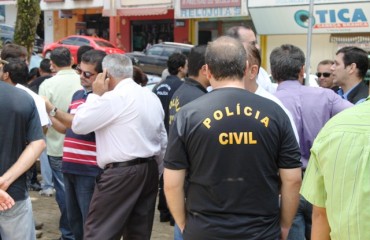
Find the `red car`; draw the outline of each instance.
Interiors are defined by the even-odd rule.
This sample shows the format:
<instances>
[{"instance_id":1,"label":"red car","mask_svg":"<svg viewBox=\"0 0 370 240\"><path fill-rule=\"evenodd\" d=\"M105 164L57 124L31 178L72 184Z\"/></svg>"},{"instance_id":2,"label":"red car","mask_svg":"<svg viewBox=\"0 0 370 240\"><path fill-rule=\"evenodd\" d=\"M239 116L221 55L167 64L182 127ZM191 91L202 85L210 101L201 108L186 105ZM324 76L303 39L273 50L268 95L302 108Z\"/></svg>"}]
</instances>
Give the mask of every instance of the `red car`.
<instances>
[{"instance_id":1,"label":"red car","mask_svg":"<svg viewBox=\"0 0 370 240\"><path fill-rule=\"evenodd\" d=\"M109 54L118 53L122 54L126 53L121 49L117 48L111 43L105 39L88 36L78 35L72 35L67 37L66 37L56 42L46 45L45 46L43 50L43 56L46 58L50 58L50 54L52 50L58 47L65 47L69 49L74 59L74 60L76 64L77 58L77 51L80 46L87 45L91 46L95 49L97 50L101 50Z\"/></svg>"}]
</instances>

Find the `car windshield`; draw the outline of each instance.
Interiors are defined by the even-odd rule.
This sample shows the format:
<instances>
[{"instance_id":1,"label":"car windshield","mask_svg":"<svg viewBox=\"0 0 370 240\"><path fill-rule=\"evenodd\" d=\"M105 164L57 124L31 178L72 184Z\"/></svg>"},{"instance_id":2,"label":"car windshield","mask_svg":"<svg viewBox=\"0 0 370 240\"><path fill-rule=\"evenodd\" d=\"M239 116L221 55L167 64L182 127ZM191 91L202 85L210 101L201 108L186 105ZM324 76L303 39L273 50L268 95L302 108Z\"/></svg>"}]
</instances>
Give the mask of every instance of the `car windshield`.
<instances>
[{"instance_id":1,"label":"car windshield","mask_svg":"<svg viewBox=\"0 0 370 240\"><path fill-rule=\"evenodd\" d=\"M104 47L115 48L111 43L103 41L96 41L95 39L96 44L101 47Z\"/></svg>"}]
</instances>

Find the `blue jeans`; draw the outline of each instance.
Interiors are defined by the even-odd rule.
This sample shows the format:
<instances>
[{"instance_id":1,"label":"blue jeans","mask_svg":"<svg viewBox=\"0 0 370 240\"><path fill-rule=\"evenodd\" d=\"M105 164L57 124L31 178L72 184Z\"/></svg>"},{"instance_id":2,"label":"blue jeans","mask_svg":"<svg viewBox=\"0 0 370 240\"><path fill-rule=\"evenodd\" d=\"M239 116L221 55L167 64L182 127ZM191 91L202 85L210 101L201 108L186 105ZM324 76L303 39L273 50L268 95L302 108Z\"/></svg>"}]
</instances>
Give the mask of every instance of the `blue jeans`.
<instances>
[{"instance_id":1,"label":"blue jeans","mask_svg":"<svg viewBox=\"0 0 370 240\"><path fill-rule=\"evenodd\" d=\"M66 205L65 194L65 189L64 184L63 175L61 171L62 161L62 157L58 157L48 156L51 169L52 169L52 177L56 194L56 201L59 207L61 214L60 220L59 223L59 228L61 232L63 240L74 240L74 237L72 233L68 222Z\"/></svg>"},{"instance_id":2,"label":"blue jeans","mask_svg":"<svg viewBox=\"0 0 370 240\"><path fill-rule=\"evenodd\" d=\"M175 222L174 231L174 240L183 240L183 237L180 229L176 223Z\"/></svg>"},{"instance_id":3,"label":"blue jeans","mask_svg":"<svg viewBox=\"0 0 370 240\"><path fill-rule=\"evenodd\" d=\"M83 240L83 228L88 212L95 185L95 177L64 173L64 179L66 199L67 212L69 223L75 238L75 240Z\"/></svg>"},{"instance_id":4,"label":"blue jeans","mask_svg":"<svg viewBox=\"0 0 370 240\"><path fill-rule=\"evenodd\" d=\"M52 177L52 171L49 163L47 154L45 149L41 154L39 158L40 158L41 173L43 182L42 187L43 190L50 189L48 188L53 188Z\"/></svg>"},{"instance_id":5,"label":"blue jeans","mask_svg":"<svg viewBox=\"0 0 370 240\"><path fill-rule=\"evenodd\" d=\"M33 218L32 205L30 198L25 199L27 200L17 201L11 209L4 211L0 211L0 235L2 240L23 239L35 240L36 239L34 222Z\"/></svg>"},{"instance_id":6,"label":"blue jeans","mask_svg":"<svg viewBox=\"0 0 370 240\"><path fill-rule=\"evenodd\" d=\"M287 239L290 240L305 240L303 239L309 240L311 239L312 217L312 206L301 194L300 196L300 200L298 209L291 228Z\"/></svg>"}]
</instances>

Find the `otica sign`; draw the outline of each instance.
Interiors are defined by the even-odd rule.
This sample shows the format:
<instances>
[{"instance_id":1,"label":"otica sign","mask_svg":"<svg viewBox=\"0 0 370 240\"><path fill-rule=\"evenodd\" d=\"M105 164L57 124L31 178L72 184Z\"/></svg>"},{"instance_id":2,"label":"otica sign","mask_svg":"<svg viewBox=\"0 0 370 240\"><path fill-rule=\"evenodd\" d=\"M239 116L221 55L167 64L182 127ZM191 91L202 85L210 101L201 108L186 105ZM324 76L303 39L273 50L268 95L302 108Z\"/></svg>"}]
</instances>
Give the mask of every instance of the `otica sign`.
<instances>
[{"instance_id":1,"label":"otica sign","mask_svg":"<svg viewBox=\"0 0 370 240\"><path fill-rule=\"evenodd\" d=\"M343 8L339 9L323 9L314 11L314 15L312 19L312 25L314 29L336 29L359 28L368 28L369 26L368 19L363 9L363 8ZM303 28L308 28L309 24L309 11L305 10L297 10L294 15L294 20L297 25Z\"/></svg>"}]
</instances>

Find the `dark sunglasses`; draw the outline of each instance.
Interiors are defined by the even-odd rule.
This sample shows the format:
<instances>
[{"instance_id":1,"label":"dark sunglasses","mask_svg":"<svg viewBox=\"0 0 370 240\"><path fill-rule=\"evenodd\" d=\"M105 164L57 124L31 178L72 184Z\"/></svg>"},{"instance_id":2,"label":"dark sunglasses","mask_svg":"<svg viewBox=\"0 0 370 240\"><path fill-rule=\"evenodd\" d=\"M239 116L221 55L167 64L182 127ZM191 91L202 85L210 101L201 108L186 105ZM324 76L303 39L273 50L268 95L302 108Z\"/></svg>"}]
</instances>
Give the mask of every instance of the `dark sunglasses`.
<instances>
[{"instance_id":1,"label":"dark sunglasses","mask_svg":"<svg viewBox=\"0 0 370 240\"><path fill-rule=\"evenodd\" d=\"M320 78L322 74L324 76L322 77L328 78L326 77L330 77L331 73L327 72L322 72L324 73L319 72L317 73L316 74L318 78Z\"/></svg>"},{"instance_id":2,"label":"dark sunglasses","mask_svg":"<svg viewBox=\"0 0 370 240\"><path fill-rule=\"evenodd\" d=\"M80 67L78 65L75 69L77 74L80 75L82 74L83 76L84 77L88 79L92 77L92 76L96 74L86 71L82 71Z\"/></svg>"}]
</instances>

